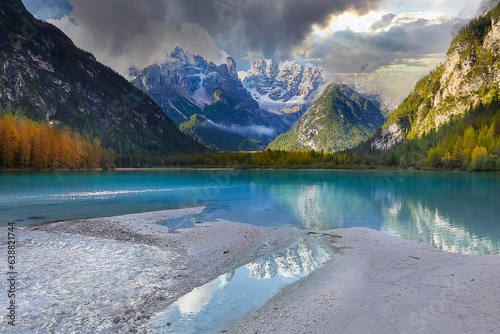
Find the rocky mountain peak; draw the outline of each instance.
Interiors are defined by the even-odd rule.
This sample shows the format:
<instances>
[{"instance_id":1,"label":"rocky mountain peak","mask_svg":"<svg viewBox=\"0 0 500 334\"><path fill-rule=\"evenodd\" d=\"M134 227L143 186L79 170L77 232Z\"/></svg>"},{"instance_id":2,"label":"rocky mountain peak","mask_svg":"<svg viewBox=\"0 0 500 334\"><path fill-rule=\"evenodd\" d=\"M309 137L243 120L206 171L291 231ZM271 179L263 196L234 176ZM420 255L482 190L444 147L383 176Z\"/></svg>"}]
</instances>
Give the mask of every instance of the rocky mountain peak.
<instances>
[{"instance_id":1,"label":"rocky mountain peak","mask_svg":"<svg viewBox=\"0 0 500 334\"><path fill-rule=\"evenodd\" d=\"M320 67L310 65L304 66L294 61L286 61L280 64L273 60L263 59L259 59L253 63L251 68L243 81L244 86L251 92L253 97L258 101L262 108L289 113L303 112L311 103L318 89L324 82L322 71Z\"/></svg>"},{"instance_id":2,"label":"rocky mountain peak","mask_svg":"<svg viewBox=\"0 0 500 334\"><path fill-rule=\"evenodd\" d=\"M263 59L259 59L253 63L251 68L249 72L248 73L249 76L254 75L260 75L268 79L273 80L275 79L278 74L279 70L278 65L274 60Z\"/></svg>"},{"instance_id":3,"label":"rocky mountain peak","mask_svg":"<svg viewBox=\"0 0 500 334\"><path fill-rule=\"evenodd\" d=\"M363 141L369 139L380 125L385 121L379 109L371 101L367 100L346 85L330 84L325 90L321 96L314 102L309 110L295 125L291 130L278 136L267 148L282 150L312 150L337 151L351 148Z\"/></svg>"},{"instance_id":4,"label":"rocky mountain peak","mask_svg":"<svg viewBox=\"0 0 500 334\"><path fill-rule=\"evenodd\" d=\"M170 57L173 58L182 59L186 59L186 54L183 49L178 46L177 45L171 53L170 52Z\"/></svg>"},{"instance_id":5,"label":"rocky mountain peak","mask_svg":"<svg viewBox=\"0 0 500 334\"><path fill-rule=\"evenodd\" d=\"M207 66L207 62L200 56L192 54L188 52L177 46L168 56L165 64L171 63L175 63L175 67L184 67L182 68L191 67L197 67L201 68Z\"/></svg>"},{"instance_id":6,"label":"rocky mountain peak","mask_svg":"<svg viewBox=\"0 0 500 334\"><path fill-rule=\"evenodd\" d=\"M229 56L227 57L226 58L226 63L228 70L229 73L233 76L239 77L238 76L236 69L236 63L234 59L230 56Z\"/></svg>"},{"instance_id":7,"label":"rocky mountain peak","mask_svg":"<svg viewBox=\"0 0 500 334\"><path fill-rule=\"evenodd\" d=\"M225 103L236 108L245 108L249 110L254 110L258 108L258 104L253 100L250 94L246 91L238 77L236 69L236 63L232 57L227 57L224 63L218 65L212 62L208 62L201 56L192 54L177 46L169 55L164 63L150 66L141 71L131 71L131 79L134 84L154 99L177 125L187 120L195 113L201 114L201 109L218 102Z\"/></svg>"}]
</instances>

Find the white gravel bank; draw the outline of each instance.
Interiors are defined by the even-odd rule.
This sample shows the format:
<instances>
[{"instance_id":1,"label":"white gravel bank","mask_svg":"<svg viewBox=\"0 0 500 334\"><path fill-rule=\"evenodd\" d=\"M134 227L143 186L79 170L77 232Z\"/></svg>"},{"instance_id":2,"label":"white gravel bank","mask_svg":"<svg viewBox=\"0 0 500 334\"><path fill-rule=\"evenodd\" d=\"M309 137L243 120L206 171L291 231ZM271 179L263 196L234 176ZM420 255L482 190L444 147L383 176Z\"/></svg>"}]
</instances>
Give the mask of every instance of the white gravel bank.
<instances>
[{"instance_id":1,"label":"white gravel bank","mask_svg":"<svg viewBox=\"0 0 500 334\"><path fill-rule=\"evenodd\" d=\"M232 328L228 333L330 333L500 333L500 256L471 256L448 253L415 241L409 241L364 228L334 229L335 234L342 236L335 246L345 247L345 255L336 257L330 262L307 277L284 289L262 308L249 315Z\"/></svg>"},{"instance_id":2,"label":"white gravel bank","mask_svg":"<svg viewBox=\"0 0 500 334\"><path fill-rule=\"evenodd\" d=\"M200 213L205 208L190 208L111 217L62 222L16 231L17 257L17 327L11 328L4 320L0 324L0 333L126 333L133 332L152 315L194 288L200 286L234 268L245 264L269 252L286 247L306 233L292 228L273 229L222 221L198 224L193 228L173 232L156 223L166 218L173 218ZM0 290L7 291L6 280L0 280ZM2 241L0 246L6 254L6 243Z\"/></svg>"}]
</instances>

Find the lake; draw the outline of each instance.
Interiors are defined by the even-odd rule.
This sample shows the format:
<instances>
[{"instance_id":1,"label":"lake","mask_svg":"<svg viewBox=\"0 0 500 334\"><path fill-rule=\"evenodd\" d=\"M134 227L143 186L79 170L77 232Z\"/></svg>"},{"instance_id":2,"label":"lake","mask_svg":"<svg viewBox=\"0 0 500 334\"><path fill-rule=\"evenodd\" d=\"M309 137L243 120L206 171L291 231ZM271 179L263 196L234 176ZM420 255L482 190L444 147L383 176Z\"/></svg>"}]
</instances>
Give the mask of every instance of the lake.
<instances>
[{"instance_id":1,"label":"lake","mask_svg":"<svg viewBox=\"0 0 500 334\"><path fill-rule=\"evenodd\" d=\"M468 254L500 254L500 173L476 174L453 172L446 173L399 171L243 171L221 170L142 170L134 171L35 173L0 173L0 217L2 224L15 220L17 226L29 226L70 219L86 218L198 206L206 206L206 210L199 216L160 222L173 229L191 226L198 221L212 221L218 218L261 226L277 227L286 225L306 229L319 230L346 227L367 227L409 239L418 240L447 251Z\"/></svg>"}]
</instances>

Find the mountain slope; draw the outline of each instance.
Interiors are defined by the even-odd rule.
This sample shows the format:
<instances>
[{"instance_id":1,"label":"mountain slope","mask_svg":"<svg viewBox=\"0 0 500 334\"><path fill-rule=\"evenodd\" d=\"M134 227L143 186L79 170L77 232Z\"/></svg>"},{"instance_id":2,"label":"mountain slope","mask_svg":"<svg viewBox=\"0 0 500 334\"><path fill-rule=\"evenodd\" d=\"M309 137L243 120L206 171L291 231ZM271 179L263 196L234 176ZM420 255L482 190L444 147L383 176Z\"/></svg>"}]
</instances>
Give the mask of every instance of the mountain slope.
<instances>
[{"instance_id":1,"label":"mountain slope","mask_svg":"<svg viewBox=\"0 0 500 334\"><path fill-rule=\"evenodd\" d=\"M384 121L380 110L362 96L345 85L330 84L320 98L314 102L308 113L299 120L292 130L277 137L267 148L273 149L288 150L314 150L337 151L353 147L362 141L370 138Z\"/></svg>"},{"instance_id":2,"label":"mountain slope","mask_svg":"<svg viewBox=\"0 0 500 334\"><path fill-rule=\"evenodd\" d=\"M139 72L135 69L131 70L132 83L156 101L165 112L177 125L189 119L192 115L201 113L204 107L221 101L237 110L247 110L252 111L258 109L258 104L243 87L238 77L234 60L230 57L226 57L226 63L217 66L211 62L206 62L201 56L190 54L177 46L170 54L165 62L159 65L151 65Z\"/></svg>"},{"instance_id":3,"label":"mountain slope","mask_svg":"<svg viewBox=\"0 0 500 334\"><path fill-rule=\"evenodd\" d=\"M389 117L383 128L382 134L373 141L372 147L376 149L388 149L405 139L416 139L439 129L453 118L462 117L471 110L481 105L486 106L499 96L500 72L500 6L496 6L493 10L478 18L473 20L461 30L453 40L444 63L416 84L414 90L406 99Z\"/></svg>"},{"instance_id":4,"label":"mountain slope","mask_svg":"<svg viewBox=\"0 0 500 334\"><path fill-rule=\"evenodd\" d=\"M37 20L28 12L20 0L1 0L0 6L0 106L15 108L21 107L27 116L33 119L66 125L80 132L90 138L99 137L103 145L111 147L123 154L156 152L154 154L185 153L205 150L202 146L180 132L156 104L150 98L134 87L118 74L98 62L92 55L77 48L67 36L54 26Z\"/></svg>"}]
</instances>

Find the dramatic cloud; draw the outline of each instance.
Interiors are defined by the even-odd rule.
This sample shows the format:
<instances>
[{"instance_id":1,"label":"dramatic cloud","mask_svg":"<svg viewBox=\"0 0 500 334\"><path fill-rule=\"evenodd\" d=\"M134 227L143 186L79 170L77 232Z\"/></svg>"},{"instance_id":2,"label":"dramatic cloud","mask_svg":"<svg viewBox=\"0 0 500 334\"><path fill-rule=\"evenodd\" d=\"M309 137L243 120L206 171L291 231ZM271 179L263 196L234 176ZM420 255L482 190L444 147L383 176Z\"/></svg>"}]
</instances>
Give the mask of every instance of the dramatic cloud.
<instances>
[{"instance_id":1,"label":"dramatic cloud","mask_svg":"<svg viewBox=\"0 0 500 334\"><path fill-rule=\"evenodd\" d=\"M231 54L242 54L259 53L268 58L287 58L290 49L301 42L308 35L313 25L322 25L327 23L331 16L348 10L353 12L364 13L375 7L379 4L380 0L355 0L351 1L335 0L311 0L307 1L299 0L216 0L203 2L202 6L197 1L184 1L183 4L187 18L200 23L210 33L217 38L217 42L227 51Z\"/></svg>"},{"instance_id":2,"label":"dramatic cloud","mask_svg":"<svg viewBox=\"0 0 500 334\"><path fill-rule=\"evenodd\" d=\"M178 45L213 61L220 61L225 54L222 50L232 55L240 65L255 55L286 59L289 55L289 50L303 40L311 30L311 26L325 24L332 14L340 13L346 10L362 13L367 11L379 2L379 0L357 0L353 1L329 0L312 0L308 1L296 0L212 0L208 1L186 0L70 0L73 10L70 15L60 19L49 21L63 30L81 47L96 54L97 58L123 73L130 62L139 67L164 59L164 55Z\"/></svg>"},{"instance_id":3,"label":"dramatic cloud","mask_svg":"<svg viewBox=\"0 0 500 334\"><path fill-rule=\"evenodd\" d=\"M329 36L311 36L300 47L295 50L297 56L313 62L320 62L327 68L334 72L372 72L383 66L398 63L405 63L409 59L416 59L433 57L438 54L441 59L448 48L452 33L457 25L461 25L466 22L452 17L440 17L432 19L420 18L410 14L403 14L398 16L394 14L386 14L378 21L371 25L371 31L363 32L356 32L350 29L338 31Z\"/></svg>"},{"instance_id":4,"label":"dramatic cloud","mask_svg":"<svg viewBox=\"0 0 500 334\"><path fill-rule=\"evenodd\" d=\"M203 55L207 60L219 62L227 55L217 47L209 33L197 23L177 19L175 1L109 0L74 0L70 2L73 7L71 14L58 20L48 20L65 32L78 46L95 54L99 60L123 74L127 73L129 67L133 65L142 68L153 63L165 60L166 54L171 52L177 45L193 53ZM174 19L168 14L173 13Z\"/></svg>"},{"instance_id":5,"label":"dramatic cloud","mask_svg":"<svg viewBox=\"0 0 500 334\"><path fill-rule=\"evenodd\" d=\"M309 62L322 65L329 80L340 81L348 83L364 93L375 96L381 96L387 103L387 108L393 108L407 95L417 80L429 72L445 59L445 55L454 32L468 20L447 15L441 15L430 13L388 13L379 15L379 19L366 22L364 30L354 27L357 31L347 28L340 30L331 29L319 30L312 34L299 46L294 51L294 56L304 62Z\"/></svg>"},{"instance_id":6,"label":"dramatic cloud","mask_svg":"<svg viewBox=\"0 0 500 334\"><path fill-rule=\"evenodd\" d=\"M483 0L424 0L418 1L392 0L160 0L50 0L42 2L37 0L24 0L40 18L53 17L48 21L59 27L79 46L95 54L99 60L125 75L131 65L141 68L166 59L166 54L179 46L194 54L198 54L210 61L221 63L228 54L234 58L241 74L250 67L250 62L259 58L273 58L279 61L288 59L321 65L332 78L362 78L366 85L373 84L391 92L392 99L399 99L409 91L417 79L427 73L444 59L453 32L475 15ZM484 0L489 3L499 0Z\"/></svg>"}]
</instances>

